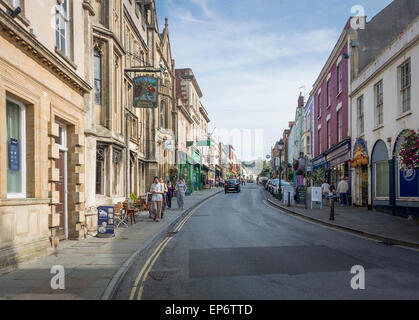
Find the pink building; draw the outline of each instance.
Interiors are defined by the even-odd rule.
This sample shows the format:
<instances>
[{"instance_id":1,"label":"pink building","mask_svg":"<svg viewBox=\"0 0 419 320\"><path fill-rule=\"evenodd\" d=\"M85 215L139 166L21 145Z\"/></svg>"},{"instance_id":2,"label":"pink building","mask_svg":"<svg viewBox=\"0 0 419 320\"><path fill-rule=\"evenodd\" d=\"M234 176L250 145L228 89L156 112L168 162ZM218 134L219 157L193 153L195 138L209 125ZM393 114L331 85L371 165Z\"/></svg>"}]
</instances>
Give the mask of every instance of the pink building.
<instances>
[{"instance_id":1,"label":"pink building","mask_svg":"<svg viewBox=\"0 0 419 320\"><path fill-rule=\"evenodd\" d=\"M350 47L352 43L350 37L356 33L350 27L350 19L341 34L339 39L327 61L313 86L312 94L314 101L314 142L313 140L314 151L313 166L314 170L321 168L327 169L329 173L328 178L330 184L336 186L340 179L347 177L350 179L350 165L348 161L351 157L349 131L349 116L348 112L349 98L349 89L351 56Z\"/></svg>"}]
</instances>

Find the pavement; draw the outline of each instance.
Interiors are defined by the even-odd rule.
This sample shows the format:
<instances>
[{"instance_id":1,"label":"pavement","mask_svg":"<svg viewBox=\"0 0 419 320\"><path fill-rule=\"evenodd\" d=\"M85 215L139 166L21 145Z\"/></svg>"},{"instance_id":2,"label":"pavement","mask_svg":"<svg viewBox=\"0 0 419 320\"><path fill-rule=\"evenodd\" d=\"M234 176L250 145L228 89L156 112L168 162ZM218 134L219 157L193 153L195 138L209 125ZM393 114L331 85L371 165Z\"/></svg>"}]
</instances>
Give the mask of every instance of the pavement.
<instances>
[{"instance_id":1,"label":"pavement","mask_svg":"<svg viewBox=\"0 0 419 320\"><path fill-rule=\"evenodd\" d=\"M267 202L263 188L254 184L248 184L238 193L220 194L196 208L178 231L156 242L147 254L138 256L135 262L126 274L115 292L113 299L122 300L275 300L303 299L307 300L330 299L334 300L349 299L359 300L372 299L419 299L419 250L386 244L366 237L311 222L277 208ZM209 309L204 307L199 315L208 317ZM353 286L362 284L364 289ZM365 272L359 271L361 266Z\"/></svg>"},{"instance_id":2,"label":"pavement","mask_svg":"<svg viewBox=\"0 0 419 320\"><path fill-rule=\"evenodd\" d=\"M62 241L54 254L41 258L14 271L0 276L0 299L8 299L75 300L90 300L109 299L112 295L119 282L134 261L136 257L142 254L160 237L169 231L177 222L194 208L207 199L224 190L219 188L213 188L209 190L197 191L191 195L185 197L185 210L172 209L166 210L164 217L160 222L152 222L147 211L139 214L136 224L117 229L115 237L106 239L89 236L87 239L79 241ZM64 267L65 275L65 290L55 290L51 288L51 281L55 274L51 274L51 268L56 265ZM172 207L177 208L176 198L172 202Z\"/></svg>"},{"instance_id":3,"label":"pavement","mask_svg":"<svg viewBox=\"0 0 419 320\"><path fill-rule=\"evenodd\" d=\"M330 207L325 201L321 210L319 204L314 204L312 209L309 204L307 210L303 204L288 207L272 196L269 192L265 191L267 201L271 204L283 210L309 220L314 221L329 226L341 229L372 238L386 243L391 245L401 245L415 248L419 248L419 223L415 221L385 213L376 211L371 211L366 208L349 206L341 207L339 202L335 202L335 220L329 220L330 216Z\"/></svg>"}]
</instances>

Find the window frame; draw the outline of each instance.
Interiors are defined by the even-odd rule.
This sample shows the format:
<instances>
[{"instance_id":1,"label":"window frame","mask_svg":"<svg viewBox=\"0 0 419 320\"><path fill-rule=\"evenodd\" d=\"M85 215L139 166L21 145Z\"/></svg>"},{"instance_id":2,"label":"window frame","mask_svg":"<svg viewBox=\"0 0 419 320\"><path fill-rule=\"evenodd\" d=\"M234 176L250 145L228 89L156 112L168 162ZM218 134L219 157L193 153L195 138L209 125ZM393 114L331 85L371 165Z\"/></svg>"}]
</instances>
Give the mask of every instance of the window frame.
<instances>
[{"instance_id":1,"label":"window frame","mask_svg":"<svg viewBox=\"0 0 419 320\"><path fill-rule=\"evenodd\" d=\"M332 139L331 120L330 118L327 122L326 128L327 132L327 149L330 149L332 145L332 141L331 141Z\"/></svg>"},{"instance_id":2,"label":"window frame","mask_svg":"<svg viewBox=\"0 0 419 320\"><path fill-rule=\"evenodd\" d=\"M71 29L70 25L71 23L70 0L63 0L64 1L61 5L57 0L55 2L55 22L56 30L55 28L56 36L56 49L67 57L71 59ZM61 33L59 27L62 18L64 23L64 29L65 35L64 33L65 46L64 51L61 47ZM64 2L66 6L66 16L63 11L63 10ZM58 44L57 41L57 32L58 34Z\"/></svg>"},{"instance_id":3,"label":"window frame","mask_svg":"<svg viewBox=\"0 0 419 320\"><path fill-rule=\"evenodd\" d=\"M332 101L331 92L331 79L330 79L328 80L327 81L327 106L328 108L331 107L331 99Z\"/></svg>"},{"instance_id":4,"label":"window frame","mask_svg":"<svg viewBox=\"0 0 419 320\"><path fill-rule=\"evenodd\" d=\"M373 164L374 168L374 180L375 178L374 185L374 198L377 200L389 200L390 190L388 190L388 195L386 196L378 196L377 193L377 172L377 164L387 164L388 167L388 160L380 160L382 161L378 161ZM389 170L390 170L389 166L388 169Z\"/></svg>"},{"instance_id":5,"label":"window frame","mask_svg":"<svg viewBox=\"0 0 419 320\"><path fill-rule=\"evenodd\" d=\"M338 92L337 94L338 96L342 93L343 85L343 77L342 62L340 62L337 67L338 79L338 84L337 88Z\"/></svg>"},{"instance_id":6,"label":"window frame","mask_svg":"<svg viewBox=\"0 0 419 320\"><path fill-rule=\"evenodd\" d=\"M411 60L410 58L405 61L399 66L399 75L400 97L401 99L400 110L402 114L411 111L411 79L412 70L411 65ZM403 73L404 68L408 65L409 65L409 73L408 75L409 83L404 84L405 78L407 75ZM409 94L408 103L408 108L405 109L405 100L404 96L405 92Z\"/></svg>"},{"instance_id":7,"label":"window frame","mask_svg":"<svg viewBox=\"0 0 419 320\"><path fill-rule=\"evenodd\" d=\"M383 87L383 80L378 81L374 86L374 102L375 108L374 106L375 123L375 127L380 127L383 123L383 104L384 100ZM379 95L378 90L381 86L381 103L379 100Z\"/></svg>"},{"instance_id":8,"label":"window frame","mask_svg":"<svg viewBox=\"0 0 419 320\"><path fill-rule=\"evenodd\" d=\"M103 55L101 51L98 47L95 46L93 52L93 59L94 59L93 63L94 73L93 71L94 85L94 90L95 96L94 101L95 105L97 105L101 106L103 103ZM99 59L99 63L100 71L99 69L100 79L96 79L96 74L95 65L96 67L95 61L98 57ZM97 80L100 84L100 89L99 87L100 93L100 103L97 102L96 85ZM97 51L98 55L95 55Z\"/></svg>"},{"instance_id":9,"label":"window frame","mask_svg":"<svg viewBox=\"0 0 419 320\"><path fill-rule=\"evenodd\" d=\"M6 95L6 110L7 108L7 101L17 105L21 109L19 114L20 118L20 125L19 125L21 145L19 151L19 164L21 168L21 193L14 193L6 191L7 192L6 197L8 199L27 199L27 182L26 171L27 167L26 154L26 106L22 103ZM6 185L7 183L7 172L6 174ZM7 162L9 156L7 153ZM8 144L8 140L6 143ZM7 133L7 127L6 130Z\"/></svg>"}]
</instances>

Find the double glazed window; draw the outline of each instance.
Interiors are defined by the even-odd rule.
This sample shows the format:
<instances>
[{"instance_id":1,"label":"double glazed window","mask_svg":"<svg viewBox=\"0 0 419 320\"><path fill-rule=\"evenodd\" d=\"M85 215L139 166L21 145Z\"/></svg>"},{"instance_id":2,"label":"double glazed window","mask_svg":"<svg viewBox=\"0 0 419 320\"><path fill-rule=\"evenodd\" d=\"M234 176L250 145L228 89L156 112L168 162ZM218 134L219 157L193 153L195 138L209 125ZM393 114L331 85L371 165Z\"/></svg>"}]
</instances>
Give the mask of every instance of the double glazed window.
<instances>
[{"instance_id":1,"label":"double glazed window","mask_svg":"<svg viewBox=\"0 0 419 320\"><path fill-rule=\"evenodd\" d=\"M66 56L69 57L70 55L70 8L69 4L70 0L57 0L55 5L56 9L56 48L60 51Z\"/></svg>"},{"instance_id":2,"label":"double glazed window","mask_svg":"<svg viewBox=\"0 0 419 320\"><path fill-rule=\"evenodd\" d=\"M327 148L329 149L331 146L331 133L332 135L331 128L331 120L328 120L327 123Z\"/></svg>"},{"instance_id":3,"label":"double glazed window","mask_svg":"<svg viewBox=\"0 0 419 320\"><path fill-rule=\"evenodd\" d=\"M6 115L7 137L7 142L8 152L7 156L8 160L7 171L7 198L26 198L26 146L25 123L25 107L21 104L8 99L6 103Z\"/></svg>"},{"instance_id":4,"label":"double glazed window","mask_svg":"<svg viewBox=\"0 0 419 320\"><path fill-rule=\"evenodd\" d=\"M411 64L410 59L409 61L403 64L400 68L400 84L401 104L402 108L401 109L402 113L405 112L409 111L411 108Z\"/></svg>"},{"instance_id":5,"label":"double glazed window","mask_svg":"<svg viewBox=\"0 0 419 320\"><path fill-rule=\"evenodd\" d=\"M375 126L377 127L383 124L383 83L381 80L380 82L376 84L374 89L375 93Z\"/></svg>"},{"instance_id":6,"label":"double glazed window","mask_svg":"<svg viewBox=\"0 0 419 320\"><path fill-rule=\"evenodd\" d=\"M342 110L340 109L337 113L337 125L338 137L338 141L339 143L342 139Z\"/></svg>"},{"instance_id":7,"label":"double glazed window","mask_svg":"<svg viewBox=\"0 0 419 320\"><path fill-rule=\"evenodd\" d=\"M342 91L342 81L343 77L342 72L342 64L340 63L337 68L338 70L338 96Z\"/></svg>"},{"instance_id":8,"label":"double glazed window","mask_svg":"<svg viewBox=\"0 0 419 320\"><path fill-rule=\"evenodd\" d=\"M330 107L331 105L331 82L330 78L327 82L327 107Z\"/></svg>"}]
</instances>

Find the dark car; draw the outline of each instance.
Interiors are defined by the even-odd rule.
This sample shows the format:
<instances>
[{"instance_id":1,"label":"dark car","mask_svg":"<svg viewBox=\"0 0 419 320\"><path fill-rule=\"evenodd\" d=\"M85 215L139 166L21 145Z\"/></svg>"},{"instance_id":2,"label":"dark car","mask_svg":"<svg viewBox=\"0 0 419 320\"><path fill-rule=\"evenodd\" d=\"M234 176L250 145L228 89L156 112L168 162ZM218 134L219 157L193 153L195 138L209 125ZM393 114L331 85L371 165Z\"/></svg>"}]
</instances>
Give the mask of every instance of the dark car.
<instances>
[{"instance_id":1,"label":"dark car","mask_svg":"<svg viewBox=\"0 0 419 320\"><path fill-rule=\"evenodd\" d=\"M229 191L233 191L240 192L240 185L239 181L234 179L230 179L225 182L225 193L227 193Z\"/></svg>"}]
</instances>

